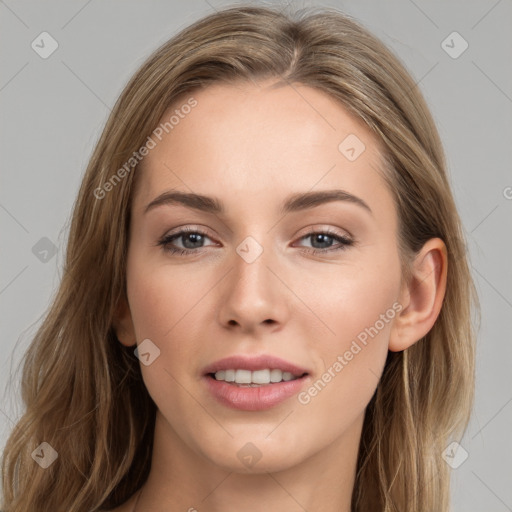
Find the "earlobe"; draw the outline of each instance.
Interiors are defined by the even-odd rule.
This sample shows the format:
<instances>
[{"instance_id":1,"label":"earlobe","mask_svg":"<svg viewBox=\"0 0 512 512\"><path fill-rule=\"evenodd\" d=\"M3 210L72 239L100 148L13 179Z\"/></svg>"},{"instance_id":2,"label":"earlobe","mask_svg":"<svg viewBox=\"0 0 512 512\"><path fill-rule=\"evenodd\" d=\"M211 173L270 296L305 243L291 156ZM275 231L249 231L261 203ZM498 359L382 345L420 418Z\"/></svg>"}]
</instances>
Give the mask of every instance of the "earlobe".
<instances>
[{"instance_id":1,"label":"earlobe","mask_svg":"<svg viewBox=\"0 0 512 512\"><path fill-rule=\"evenodd\" d=\"M136 345L136 340L135 331L128 302L124 296L119 302L113 320L113 328L120 343L128 347Z\"/></svg>"},{"instance_id":2,"label":"earlobe","mask_svg":"<svg viewBox=\"0 0 512 512\"><path fill-rule=\"evenodd\" d=\"M396 352L405 350L425 336L432 328L441 310L446 289L447 271L447 251L444 243L439 237L427 241L414 260L412 267L412 275L410 281L404 285L401 293L400 302L404 307L396 318L390 335L389 350Z\"/></svg>"}]
</instances>

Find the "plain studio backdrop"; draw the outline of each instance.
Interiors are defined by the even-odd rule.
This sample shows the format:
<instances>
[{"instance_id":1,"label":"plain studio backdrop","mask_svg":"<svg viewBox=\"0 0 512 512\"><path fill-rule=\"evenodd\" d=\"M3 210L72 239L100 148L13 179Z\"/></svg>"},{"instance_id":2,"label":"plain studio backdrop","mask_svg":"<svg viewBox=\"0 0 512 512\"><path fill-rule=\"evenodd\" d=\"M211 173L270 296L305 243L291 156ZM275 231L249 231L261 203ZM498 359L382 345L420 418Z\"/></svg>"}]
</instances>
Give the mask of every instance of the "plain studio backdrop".
<instances>
[{"instance_id":1,"label":"plain studio backdrop","mask_svg":"<svg viewBox=\"0 0 512 512\"><path fill-rule=\"evenodd\" d=\"M191 22L231 3L211 0L177 1L26 1L4 0L0 2L0 54L1 156L0 220L1 230L0 304L2 318L0 344L2 354L0 376L3 393L0 405L0 441L3 447L11 427L21 411L18 392L19 381L8 387L8 382L39 323L60 278L70 213L87 162L109 112L128 79L153 50ZM465 227L469 256L482 307L482 322L478 338L476 404L471 421L461 444L468 456L452 473L453 512L512 511L512 270L512 66L512 2L508 0L463 1L367 0L359 1L290 2L292 7L332 6L354 16L397 53L412 74L428 102L443 140L455 199ZM255 4L285 6L285 2L251 2Z\"/></svg>"}]
</instances>

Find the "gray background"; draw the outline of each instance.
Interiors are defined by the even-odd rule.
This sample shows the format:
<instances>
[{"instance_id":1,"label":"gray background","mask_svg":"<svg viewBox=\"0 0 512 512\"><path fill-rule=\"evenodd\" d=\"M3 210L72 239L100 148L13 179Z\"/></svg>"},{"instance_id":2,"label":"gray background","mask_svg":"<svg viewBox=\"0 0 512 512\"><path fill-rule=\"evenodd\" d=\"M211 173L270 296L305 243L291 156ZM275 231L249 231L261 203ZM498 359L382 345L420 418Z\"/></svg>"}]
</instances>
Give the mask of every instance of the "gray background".
<instances>
[{"instance_id":1,"label":"gray background","mask_svg":"<svg viewBox=\"0 0 512 512\"><path fill-rule=\"evenodd\" d=\"M196 0L187 2L169 1L0 1L0 89L2 166L0 196L1 258L0 276L1 346L0 381L4 392L0 406L0 442L4 445L8 431L20 413L16 367L59 282L70 213L83 171L110 109L130 76L156 47L196 19L224 6L229 2ZM417 0L371 1L290 2L297 8L312 5L335 6L357 18L400 55L427 98L444 141L454 194L466 231L470 258L482 306L482 322L478 341L476 406L468 430L461 443L470 456L453 473L453 510L457 512L490 512L512 511L512 345L510 335L512 324L512 187L511 159L512 135L512 2L508 0L431 2ZM49 32L60 46L48 59L42 59L30 46L43 30ZM446 54L441 42L455 30L469 43L468 49L455 59ZM7 387L10 377L15 381Z\"/></svg>"}]
</instances>

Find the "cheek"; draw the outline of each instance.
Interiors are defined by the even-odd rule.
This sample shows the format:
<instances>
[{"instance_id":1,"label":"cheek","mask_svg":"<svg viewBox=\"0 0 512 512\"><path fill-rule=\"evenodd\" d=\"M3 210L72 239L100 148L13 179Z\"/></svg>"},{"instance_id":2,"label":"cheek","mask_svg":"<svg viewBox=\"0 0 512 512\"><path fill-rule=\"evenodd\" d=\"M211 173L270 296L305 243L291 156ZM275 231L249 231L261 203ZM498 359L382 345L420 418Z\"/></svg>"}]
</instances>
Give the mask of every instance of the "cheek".
<instances>
[{"instance_id":1,"label":"cheek","mask_svg":"<svg viewBox=\"0 0 512 512\"><path fill-rule=\"evenodd\" d=\"M190 276L184 277L185 272L175 268L145 265L143 261L134 260L128 272L128 295L137 342L148 338L157 346L160 352L157 358L148 366L141 364L141 371L146 388L159 409L163 411L165 416L173 419L175 410L181 410L179 423L195 422L194 416L187 419L190 407L190 395L186 392L194 387L194 376L190 370L190 363L196 361L200 355L202 345L196 320L201 308L201 298L208 288L205 283L195 286L191 283Z\"/></svg>"},{"instance_id":2,"label":"cheek","mask_svg":"<svg viewBox=\"0 0 512 512\"><path fill-rule=\"evenodd\" d=\"M325 271L309 272L308 278L296 283L294 290L299 297L303 297L311 313L301 319L303 329L311 332L313 327L322 334L322 346L330 353L348 348L352 340L358 339L362 343L371 339L382 340L388 338L393 319L396 315L396 302L400 294L401 273L398 255L391 247L380 251L371 251L375 254L366 254L346 265L334 266ZM367 332L371 329L371 335Z\"/></svg>"},{"instance_id":3,"label":"cheek","mask_svg":"<svg viewBox=\"0 0 512 512\"><path fill-rule=\"evenodd\" d=\"M192 273L178 265L170 265L161 259L156 262L145 258L143 253L139 254L134 251L129 260L127 272L128 294L129 302L136 333L138 340L148 338L167 343L176 338L176 333L194 323L194 318L197 313L197 308L206 292L214 283L216 278L205 271L196 270Z\"/></svg>"},{"instance_id":4,"label":"cheek","mask_svg":"<svg viewBox=\"0 0 512 512\"><path fill-rule=\"evenodd\" d=\"M322 444L327 446L344 433L353 432L352 427L362 419L367 406L375 392L383 370L388 352L388 341L394 309L382 307L376 302L370 306L367 302L359 304L360 308L355 307L350 311L346 310L339 314L335 327L337 335L335 340L323 342L317 353L317 359L321 358L321 366L310 383L297 397L294 417L298 423L305 425L311 436L318 436ZM388 311L388 324L378 318L382 311Z\"/></svg>"},{"instance_id":5,"label":"cheek","mask_svg":"<svg viewBox=\"0 0 512 512\"><path fill-rule=\"evenodd\" d=\"M348 421L347 411L362 412L368 403L376 388L387 357L389 338L394 321L402 306L397 301L400 290L400 267L398 257L391 250L389 257L371 261L361 261L349 269L341 269L337 276L334 272L328 281L324 276L312 276L300 293L311 298L312 310L321 322L315 320L316 330L321 329L322 336L316 336L318 345L310 348L313 359L315 355L321 361L313 382L298 399L300 403L316 415L328 414L334 425ZM311 316L303 321L302 330L313 335Z\"/></svg>"},{"instance_id":6,"label":"cheek","mask_svg":"<svg viewBox=\"0 0 512 512\"><path fill-rule=\"evenodd\" d=\"M204 347L208 340L208 327L212 326L215 319L215 309L208 302L208 293L219 280L218 274L206 268L189 271L175 264L171 266L165 262L152 263L142 254L133 253L129 259L127 272L128 296L137 342L149 338L160 350L159 357L149 366L140 365L149 392L153 395L160 393L160 387L165 386L167 395L164 401L169 401L175 393L168 391L176 388L176 380L182 385L187 387L194 384L197 361L204 359Z\"/></svg>"}]
</instances>

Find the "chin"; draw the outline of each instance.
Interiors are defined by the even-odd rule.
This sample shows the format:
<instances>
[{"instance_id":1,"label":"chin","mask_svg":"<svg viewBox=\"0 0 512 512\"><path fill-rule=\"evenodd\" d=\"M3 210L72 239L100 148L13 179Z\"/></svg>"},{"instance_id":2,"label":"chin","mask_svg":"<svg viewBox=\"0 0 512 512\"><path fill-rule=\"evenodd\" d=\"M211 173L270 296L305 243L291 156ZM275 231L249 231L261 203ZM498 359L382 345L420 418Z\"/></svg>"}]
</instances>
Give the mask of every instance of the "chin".
<instances>
[{"instance_id":1,"label":"chin","mask_svg":"<svg viewBox=\"0 0 512 512\"><path fill-rule=\"evenodd\" d=\"M307 457L306 453L297 449L297 444L291 439L285 444L281 441L265 439L266 434L251 436L246 435L241 439L237 438L231 439L229 443L219 443L218 449L213 450L203 447L203 455L216 465L227 471L239 474L264 474L270 472L279 472L290 468L298 464Z\"/></svg>"}]
</instances>

